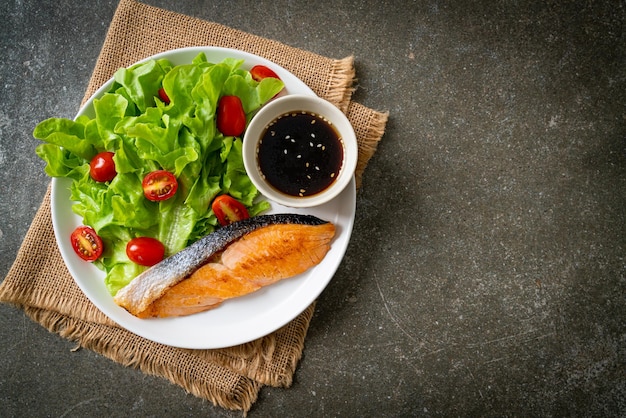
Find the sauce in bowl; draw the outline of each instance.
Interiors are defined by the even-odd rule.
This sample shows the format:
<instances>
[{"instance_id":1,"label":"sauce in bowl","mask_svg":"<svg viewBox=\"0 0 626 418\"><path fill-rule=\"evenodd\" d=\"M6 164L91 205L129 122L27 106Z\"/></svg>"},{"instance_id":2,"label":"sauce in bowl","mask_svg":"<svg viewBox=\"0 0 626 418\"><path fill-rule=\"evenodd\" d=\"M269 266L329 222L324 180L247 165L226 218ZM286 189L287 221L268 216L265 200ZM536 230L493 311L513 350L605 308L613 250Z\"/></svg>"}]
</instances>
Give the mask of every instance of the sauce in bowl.
<instances>
[{"instance_id":1,"label":"sauce in bowl","mask_svg":"<svg viewBox=\"0 0 626 418\"><path fill-rule=\"evenodd\" d=\"M262 176L275 189L289 196L298 196L302 197L315 195L329 188L337 178L343 165L344 157L344 148L341 137L331 123L326 119L312 112L298 111L282 114L269 123L259 142L257 152L257 163Z\"/></svg>"}]
</instances>

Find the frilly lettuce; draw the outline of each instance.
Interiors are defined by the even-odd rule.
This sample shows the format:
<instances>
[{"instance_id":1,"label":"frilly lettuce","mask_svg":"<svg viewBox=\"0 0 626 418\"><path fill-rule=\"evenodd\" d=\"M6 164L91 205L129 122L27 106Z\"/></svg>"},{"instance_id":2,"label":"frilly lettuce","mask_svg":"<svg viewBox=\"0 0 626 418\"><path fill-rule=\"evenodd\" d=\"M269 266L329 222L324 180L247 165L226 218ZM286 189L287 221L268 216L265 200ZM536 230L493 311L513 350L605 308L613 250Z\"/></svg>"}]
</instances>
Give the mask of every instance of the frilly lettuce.
<instances>
[{"instance_id":1,"label":"frilly lettuce","mask_svg":"<svg viewBox=\"0 0 626 418\"><path fill-rule=\"evenodd\" d=\"M258 192L249 179L243 166L241 137L223 137L216 127L216 109L219 98L224 95L237 95L241 100L248 119L284 87L281 80L268 78L256 83L248 71L241 68L243 60L227 59L219 63L209 63L204 54L199 54L190 64L174 66L166 60L152 60L116 71L111 89L93 102L94 117L81 116L76 119L50 118L39 123L33 131L34 137L43 141L35 151L46 163L45 172L51 177L67 177L73 180L71 188L72 210L99 234L104 243L104 254L94 263L107 273L105 281L110 294L114 294L145 268L132 263L125 254L126 242L137 235L158 238L166 247L166 256L175 253L215 229L218 222L211 209L211 202L218 194L227 193L244 203L252 216L270 207L268 202L257 198ZM179 190L173 198L159 202L148 201L143 195L142 180L146 174L157 169L166 169L178 178ZM118 174L111 182L97 183L89 176L89 161L101 151L113 151ZM170 100L169 105L159 99L158 90L163 87Z\"/></svg>"}]
</instances>

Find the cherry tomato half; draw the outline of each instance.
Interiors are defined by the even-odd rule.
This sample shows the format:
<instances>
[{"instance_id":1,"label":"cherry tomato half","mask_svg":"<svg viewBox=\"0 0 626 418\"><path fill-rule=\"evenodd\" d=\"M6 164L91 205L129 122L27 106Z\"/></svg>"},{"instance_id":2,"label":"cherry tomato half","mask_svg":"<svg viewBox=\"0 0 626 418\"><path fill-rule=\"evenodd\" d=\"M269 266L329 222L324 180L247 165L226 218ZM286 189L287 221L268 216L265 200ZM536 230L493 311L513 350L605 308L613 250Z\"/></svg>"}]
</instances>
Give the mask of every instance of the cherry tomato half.
<instances>
[{"instance_id":1,"label":"cherry tomato half","mask_svg":"<svg viewBox=\"0 0 626 418\"><path fill-rule=\"evenodd\" d=\"M176 193L178 186L178 182L173 174L165 170L158 170L150 173L145 176L142 182L143 191L146 198L152 201L160 201L168 199Z\"/></svg>"},{"instance_id":2,"label":"cherry tomato half","mask_svg":"<svg viewBox=\"0 0 626 418\"><path fill-rule=\"evenodd\" d=\"M280 79L280 77L272 70L266 66L262 65L255 65L250 71L252 77L255 81L259 82L265 78L273 78Z\"/></svg>"},{"instance_id":3,"label":"cherry tomato half","mask_svg":"<svg viewBox=\"0 0 626 418\"><path fill-rule=\"evenodd\" d=\"M90 176L96 181L100 182L104 182L112 180L117 174L113 158L114 154L113 152L101 152L92 158L90 162Z\"/></svg>"},{"instance_id":4,"label":"cherry tomato half","mask_svg":"<svg viewBox=\"0 0 626 418\"><path fill-rule=\"evenodd\" d=\"M224 96L219 99L217 110L217 128L224 136L240 136L244 131L246 124L246 117L241 100L236 96Z\"/></svg>"},{"instance_id":5,"label":"cherry tomato half","mask_svg":"<svg viewBox=\"0 0 626 418\"><path fill-rule=\"evenodd\" d=\"M170 104L170 100L167 94L164 89L165 88L160 88L158 91L159 98L167 105Z\"/></svg>"},{"instance_id":6,"label":"cherry tomato half","mask_svg":"<svg viewBox=\"0 0 626 418\"><path fill-rule=\"evenodd\" d=\"M137 264L144 266L152 266L163 260L165 252L165 247L159 240L149 237L137 237L129 241L126 247L126 253L130 260Z\"/></svg>"},{"instance_id":7,"label":"cherry tomato half","mask_svg":"<svg viewBox=\"0 0 626 418\"><path fill-rule=\"evenodd\" d=\"M250 71L252 77L255 81L259 82L266 78L275 78L280 80L280 77L272 70L266 66L262 65L257 65L252 67ZM278 96L279 92L274 97Z\"/></svg>"},{"instance_id":8,"label":"cherry tomato half","mask_svg":"<svg viewBox=\"0 0 626 418\"><path fill-rule=\"evenodd\" d=\"M102 240L91 227L85 226L78 226L72 233L70 237L72 247L78 256L84 260L90 262L99 258L103 251L103 244Z\"/></svg>"},{"instance_id":9,"label":"cherry tomato half","mask_svg":"<svg viewBox=\"0 0 626 418\"><path fill-rule=\"evenodd\" d=\"M212 209L221 225L224 226L234 222L249 218L248 212L245 206L239 201L228 195L220 195L213 200Z\"/></svg>"}]
</instances>

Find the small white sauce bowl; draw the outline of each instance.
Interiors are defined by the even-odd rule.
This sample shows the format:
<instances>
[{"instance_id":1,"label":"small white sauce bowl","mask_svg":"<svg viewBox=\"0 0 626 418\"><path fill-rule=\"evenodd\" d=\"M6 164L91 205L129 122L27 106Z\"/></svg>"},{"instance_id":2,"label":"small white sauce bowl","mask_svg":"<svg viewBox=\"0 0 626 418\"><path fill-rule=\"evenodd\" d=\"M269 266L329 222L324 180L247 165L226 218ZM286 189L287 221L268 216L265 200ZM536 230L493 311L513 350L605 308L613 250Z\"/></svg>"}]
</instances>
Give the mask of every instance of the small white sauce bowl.
<instances>
[{"instance_id":1,"label":"small white sauce bowl","mask_svg":"<svg viewBox=\"0 0 626 418\"><path fill-rule=\"evenodd\" d=\"M288 207L301 208L318 206L331 200L344 190L354 176L358 157L358 144L354 130L346 115L330 102L313 95L289 95L275 99L263 106L251 120L245 132L243 140L243 158L245 169L252 182L263 196L277 203ZM319 193L308 196L292 196L279 191L266 181L259 167L258 160L258 153L259 143L269 124L283 114L300 111L312 113L326 119L334 128L339 135L343 146L343 164L334 182L328 187Z\"/></svg>"}]
</instances>

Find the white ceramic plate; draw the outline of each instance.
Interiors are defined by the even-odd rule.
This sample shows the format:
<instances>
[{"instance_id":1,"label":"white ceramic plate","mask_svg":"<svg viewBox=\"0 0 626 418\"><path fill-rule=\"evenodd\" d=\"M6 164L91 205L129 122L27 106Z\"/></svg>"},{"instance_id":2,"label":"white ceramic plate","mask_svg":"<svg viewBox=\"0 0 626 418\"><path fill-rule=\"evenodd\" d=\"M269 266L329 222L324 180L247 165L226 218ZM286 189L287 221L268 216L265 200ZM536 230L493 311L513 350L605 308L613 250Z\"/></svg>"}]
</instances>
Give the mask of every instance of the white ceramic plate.
<instances>
[{"instance_id":1,"label":"white ceramic plate","mask_svg":"<svg viewBox=\"0 0 626 418\"><path fill-rule=\"evenodd\" d=\"M354 178L351 183L338 197L323 205L309 209L295 209L284 207L273 202L270 213L306 213L334 223L337 231L330 250L322 262L305 273L264 288L252 294L224 302L219 308L190 316L161 319L138 319L114 303L104 284L104 273L91 264L83 261L74 253L69 240L71 232L81 224L81 219L72 212L69 188L71 180L64 178L54 178L52 182L51 202L53 227L61 254L74 280L89 299L104 313L122 327L140 336L159 343L182 348L200 349L221 348L241 344L265 336L286 324L306 309L322 292L334 275L345 253L351 234L354 222L356 194ZM244 67L248 69L257 64L263 64L273 69L286 84L285 94L314 94L303 82L282 67L255 55L236 50L210 47L194 47L165 52L149 58L167 58L175 65L189 63L199 52L204 52L210 62L219 62L228 57L245 59ZM110 80L98 90L79 112L77 117L84 114L93 116L92 101L110 88Z\"/></svg>"}]
</instances>

